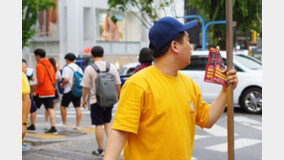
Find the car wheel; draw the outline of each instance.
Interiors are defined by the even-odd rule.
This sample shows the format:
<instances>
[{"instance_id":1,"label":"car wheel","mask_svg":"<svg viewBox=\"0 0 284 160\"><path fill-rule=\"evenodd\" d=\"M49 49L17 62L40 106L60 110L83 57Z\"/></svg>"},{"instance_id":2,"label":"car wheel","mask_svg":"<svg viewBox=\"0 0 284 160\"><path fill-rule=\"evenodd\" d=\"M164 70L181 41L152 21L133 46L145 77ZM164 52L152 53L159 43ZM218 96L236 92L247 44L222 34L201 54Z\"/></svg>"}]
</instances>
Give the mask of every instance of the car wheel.
<instances>
[{"instance_id":1,"label":"car wheel","mask_svg":"<svg viewBox=\"0 0 284 160\"><path fill-rule=\"evenodd\" d=\"M257 87L252 87L247 89L246 89L243 94L242 94L240 103L242 108L246 111L250 113L252 113L257 114L262 112L262 89Z\"/></svg>"}]
</instances>

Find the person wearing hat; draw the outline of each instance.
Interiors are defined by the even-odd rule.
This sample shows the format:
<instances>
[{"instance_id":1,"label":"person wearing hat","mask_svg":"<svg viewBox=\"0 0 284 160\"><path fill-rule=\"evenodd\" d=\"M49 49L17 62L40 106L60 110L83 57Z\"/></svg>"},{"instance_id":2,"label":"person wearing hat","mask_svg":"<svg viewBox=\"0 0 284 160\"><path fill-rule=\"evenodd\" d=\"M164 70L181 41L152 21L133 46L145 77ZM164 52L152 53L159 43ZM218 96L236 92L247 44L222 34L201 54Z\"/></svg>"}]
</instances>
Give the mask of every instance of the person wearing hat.
<instances>
[{"instance_id":1,"label":"person wearing hat","mask_svg":"<svg viewBox=\"0 0 284 160\"><path fill-rule=\"evenodd\" d=\"M191 52L190 38L186 31L192 28L197 24L196 20L183 24L171 17L163 17L154 23L149 32L150 48L154 51L153 56L155 60L155 64L131 76L125 83L121 91L117 109L114 119L111 133L107 142L104 160L109 160L118 159L124 146L123 159L126 160L158 159L167 160L191 160L195 131L195 124L202 128L211 128L222 114L225 108L227 95L227 89L224 85L215 101L211 104L208 104L202 100L199 86L189 77L180 73L179 70L190 64ZM235 89L238 82L235 70L226 70L222 71L227 74L227 84L232 84Z\"/></svg>"},{"instance_id":2,"label":"person wearing hat","mask_svg":"<svg viewBox=\"0 0 284 160\"><path fill-rule=\"evenodd\" d=\"M153 59L151 51L149 48L148 48L145 47L141 49L139 55L139 59L140 65L139 65L134 69L134 73L135 73L143 69L144 68L151 66L152 64Z\"/></svg>"}]
</instances>

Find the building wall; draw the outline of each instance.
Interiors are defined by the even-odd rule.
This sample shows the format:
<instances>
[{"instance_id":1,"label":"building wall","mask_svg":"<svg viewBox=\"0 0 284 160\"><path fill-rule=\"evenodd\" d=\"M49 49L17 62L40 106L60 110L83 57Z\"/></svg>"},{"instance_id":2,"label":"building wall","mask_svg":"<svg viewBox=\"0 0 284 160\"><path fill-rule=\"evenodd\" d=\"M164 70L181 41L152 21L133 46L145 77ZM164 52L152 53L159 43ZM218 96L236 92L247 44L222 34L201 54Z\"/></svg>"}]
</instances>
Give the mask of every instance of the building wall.
<instances>
[{"instance_id":1,"label":"building wall","mask_svg":"<svg viewBox=\"0 0 284 160\"><path fill-rule=\"evenodd\" d=\"M104 12L108 9L107 0L57 0L57 21L54 23L50 23L51 33L47 36L41 36L38 32L35 37L32 38L30 47L23 50L23 58L27 59L29 66L35 66L35 60L32 52L37 48L43 48L47 51L47 56L52 56L61 64L65 64L64 55L69 52L71 52L77 55L84 53L84 48L96 45L101 45L105 51L105 60L121 65L132 62L137 62L139 52L142 47L147 47L149 43L148 38L148 31L141 23L138 19L131 14L114 10L111 14L118 19L117 25L120 25L120 41L107 41L101 39L102 31L101 33L102 20L98 17L105 16ZM174 5L177 15L183 15L183 8L184 3L183 0L177 0ZM173 16L171 8L166 9L166 13L161 13L161 16ZM35 26L37 30L39 30L40 22ZM160 2L160 0L156 0L156 4Z\"/></svg>"}]
</instances>

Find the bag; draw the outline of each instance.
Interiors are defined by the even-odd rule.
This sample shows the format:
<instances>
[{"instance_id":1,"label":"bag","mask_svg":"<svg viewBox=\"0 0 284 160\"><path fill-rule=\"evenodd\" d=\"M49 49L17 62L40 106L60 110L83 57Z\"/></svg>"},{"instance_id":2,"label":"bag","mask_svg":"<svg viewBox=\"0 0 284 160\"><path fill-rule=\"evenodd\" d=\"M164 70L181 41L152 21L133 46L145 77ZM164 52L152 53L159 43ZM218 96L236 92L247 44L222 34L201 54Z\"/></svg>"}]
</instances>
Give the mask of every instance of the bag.
<instances>
[{"instance_id":1,"label":"bag","mask_svg":"<svg viewBox=\"0 0 284 160\"><path fill-rule=\"evenodd\" d=\"M74 97L81 97L82 95L82 88L83 88L80 84L83 76L84 75L79 72L79 67L77 71L74 71L73 68L68 66L70 68L72 68L70 69L74 72L73 77L72 89L71 90Z\"/></svg>"},{"instance_id":2,"label":"bag","mask_svg":"<svg viewBox=\"0 0 284 160\"><path fill-rule=\"evenodd\" d=\"M92 63L91 65L95 70L98 73L96 78L95 79L96 92L97 102L101 107L113 107L114 104L118 101L117 99L116 80L115 75L109 73L110 68L110 64L108 61L106 64L106 70L105 72L101 72L98 67L95 63Z\"/></svg>"}]
</instances>

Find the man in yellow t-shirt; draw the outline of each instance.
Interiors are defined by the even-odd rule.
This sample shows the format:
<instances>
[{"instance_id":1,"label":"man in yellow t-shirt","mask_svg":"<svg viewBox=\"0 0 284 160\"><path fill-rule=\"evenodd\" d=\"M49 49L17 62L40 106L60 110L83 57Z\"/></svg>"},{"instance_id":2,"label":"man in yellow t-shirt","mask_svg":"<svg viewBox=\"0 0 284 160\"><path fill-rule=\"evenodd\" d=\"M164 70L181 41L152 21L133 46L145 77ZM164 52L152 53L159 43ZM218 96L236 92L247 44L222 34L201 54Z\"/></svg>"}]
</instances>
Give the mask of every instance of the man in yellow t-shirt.
<instances>
[{"instance_id":1,"label":"man in yellow t-shirt","mask_svg":"<svg viewBox=\"0 0 284 160\"><path fill-rule=\"evenodd\" d=\"M29 95L30 91L30 88L27 77L25 74L25 73L22 72L22 138L23 140L26 132L27 122L28 115L30 110L30 102L31 104Z\"/></svg>"},{"instance_id":2,"label":"man in yellow t-shirt","mask_svg":"<svg viewBox=\"0 0 284 160\"><path fill-rule=\"evenodd\" d=\"M180 160L190 160L192 155L192 151L195 132L195 124L202 128L211 128L222 114L225 108L227 92L225 85L215 100L212 104L208 104L202 100L199 87L188 77L177 71L189 65L191 54L191 47L189 41L189 37L186 31L198 24L196 20L183 24L171 17L164 17L154 23L149 32L150 48L154 50L153 56L155 60L154 66L149 67L135 74L126 81L121 91L117 109L114 119L111 133L107 142L104 160L117 160L124 146L123 160L171 160L175 159ZM233 83L234 89L237 85L238 81L235 70L224 71L228 77L226 81L228 85Z\"/></svg>"}]
</instances>

